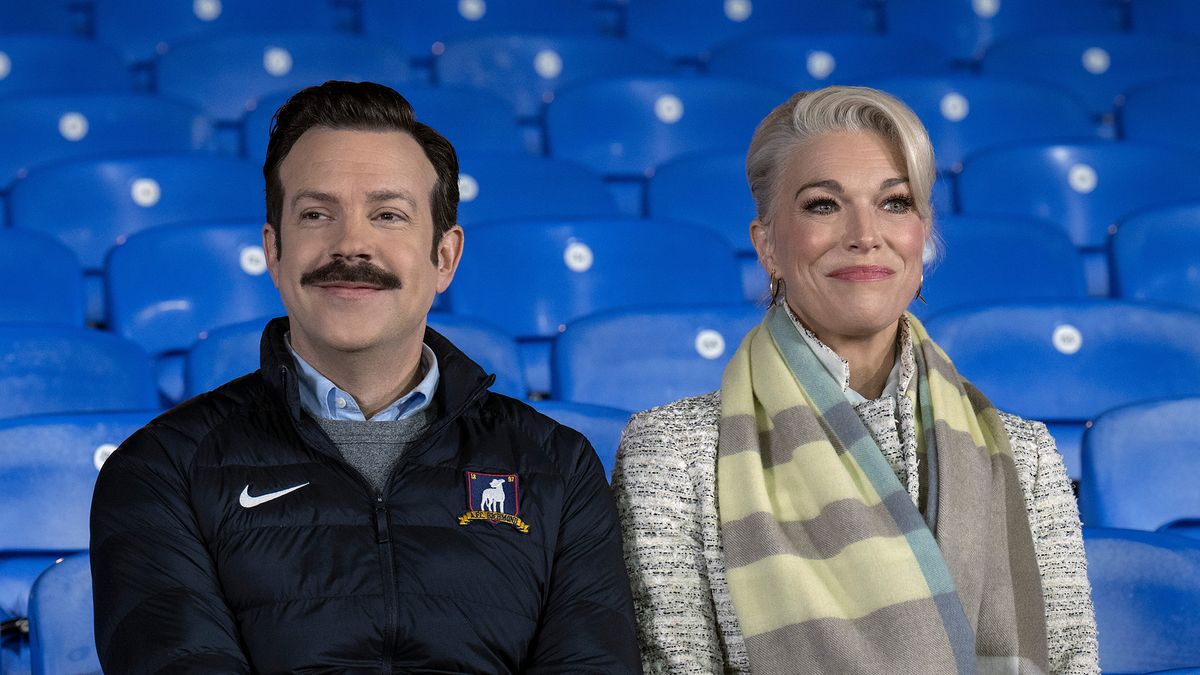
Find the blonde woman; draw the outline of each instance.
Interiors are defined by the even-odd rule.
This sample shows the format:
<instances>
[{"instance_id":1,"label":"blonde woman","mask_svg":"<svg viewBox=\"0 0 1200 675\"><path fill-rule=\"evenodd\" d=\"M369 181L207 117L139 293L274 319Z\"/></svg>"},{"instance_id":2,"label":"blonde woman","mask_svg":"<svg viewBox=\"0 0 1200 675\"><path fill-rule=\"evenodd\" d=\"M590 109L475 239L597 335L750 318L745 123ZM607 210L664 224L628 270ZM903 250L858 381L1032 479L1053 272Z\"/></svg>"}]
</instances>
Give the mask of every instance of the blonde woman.
<instances>
[{"instance_id":1,"label":"blonde woman","mask_svg":"<svg viewBox=\"0 0 1200 675\"><path fill-rule=\"evenodd\" d=\"M1077 508L1059 455L1044 425L999 412L963 377L905 307L921 291L924 249L937 246L929 200L935 165L928 135L912 111L885 92L855 87L833 87L795 95L761 122L747 154L747 175L758 212L749 234L771 282L772 302L761 324L747 335L726 370L720 391L637 414L624 432L614 478L645 668L647 673L1098 673L1095 625Z\"/></svg>"}]
</instances>

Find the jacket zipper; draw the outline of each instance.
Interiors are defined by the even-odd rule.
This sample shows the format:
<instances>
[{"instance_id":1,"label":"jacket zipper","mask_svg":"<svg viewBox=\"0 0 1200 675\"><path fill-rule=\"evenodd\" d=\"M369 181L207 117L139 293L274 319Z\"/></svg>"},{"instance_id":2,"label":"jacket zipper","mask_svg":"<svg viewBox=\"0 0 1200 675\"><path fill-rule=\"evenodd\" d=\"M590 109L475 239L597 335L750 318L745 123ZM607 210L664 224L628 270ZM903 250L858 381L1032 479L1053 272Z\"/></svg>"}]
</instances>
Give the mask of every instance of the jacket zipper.
<instances>
[{"instance_id":1,"label":"jacket zipper","mask_svg":"<svg viewBox=\"0 0 1200 675\"><path fill-rule=\"evenodd\" d=\"M396 584L392 546L390 542L389 518L383 493L377 493L374 514L376 537L384 565L384 601L385 623L383 651L383 665L382 672L386 674L391 673L393 656L397 630L396 621L397 608Z\"/></svg>"}]
</instances>

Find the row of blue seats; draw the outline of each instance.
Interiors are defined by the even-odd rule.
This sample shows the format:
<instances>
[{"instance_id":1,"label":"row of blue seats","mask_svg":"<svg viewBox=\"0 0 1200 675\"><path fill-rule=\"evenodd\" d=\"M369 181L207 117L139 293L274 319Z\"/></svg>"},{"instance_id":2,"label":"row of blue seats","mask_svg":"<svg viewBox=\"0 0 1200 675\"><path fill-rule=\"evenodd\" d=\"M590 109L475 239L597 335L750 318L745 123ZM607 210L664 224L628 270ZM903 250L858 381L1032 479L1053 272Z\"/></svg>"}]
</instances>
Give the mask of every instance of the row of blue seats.
<instances>
[{"instance_id":1,"label":"row of blue seats","mask_svg":"<svg viewBox=\"0 0 1200 675\"><path fill-rule=\"evenodd\" d=\"M439 51L430 74L413 70L404 52L385 40L333 34L272 32L215 37L176 45L156 60L153 84L140 83L139 72L130 71L114 50L88 40L48 35L0 36L0 96L129 91L140 88L195 105L217 120L237 120L267 94L327 79L371 79L395 83L467 85L487 90L504 100L518 118L536 117L560 89L590 79L631 75L666 75L676 70L667 55L651 46L603 37L517 33L482 36L447 42ZM1200 36L1192 39L1112 33L1068 33L1030 36L999 43L988 52L977 68L987 76L1037 80L1066 90L1093 115L1109 114L1120 97L1146 83L1197 76ZM826 34L755 37L720 46L713 53L704 70L712 75L794 90L826 85L868 82L901 75L952 75L957 70L939 46L911 36Z\"/></svg>"},{"instance_id":2,"label":"row of blue seats","mask_svg":"<svg viewBox=\"0 0 1200 675\"><path fill-rule=\"evenodd\" d=\"M1083 534L1099 636L1100 665L1105 674L1122 675L1153 673L1160 675L1198 675L1200 669L1200 620L1195 609L1200 603L1200 541L1166 534L1116 529L1084 528ZM29 625L31 673L38 675L100 671L96 653L89 554L85 552L60 559L37 579L31 592Z\"/></svg>"},{"instance_id":3,"label":"row of blue seats","mask_svg":"<svg viewBox=\"0 0 1200 675\"><path fill-rule=\"evenodd\" d=\"M1115 300L1080 300L1013 303L965 307L940 314L926 321L930 331L964 373L1004 410L1049 423L1072 479L1081 477L1081 438L1090 422L1107 410L1143 400L1200 394L1200 311ZM743 335L761 319L762 308L742 305L641 306L602 312L571 321L556 338L517 342L505 332L472 318L440 313L431 314L430 323L498 377L494 390L520 398L549 395L552 399L637 410L717 389L727 360ZM160 401L152 359L135 344L116 335L88 329L40 324L0 324L0 352L7 356L0 366L0 419L40 414L157 408ZM257 368L262 319L211 330L187 352L173 354L181 382L178 397L197 394ZM536 358L547 386L531 381L530 358Z\"/></svg>"},{"instance_id":4,"label":"row of blue seats","mask_svg":"<svg viewBox=\"0 0 1200 675\"><path fill-rule=\"evenodd\" d=\"M7 32L47 31L92 37L121 50L124 60L144 63L181 41L199 37L271 29L359 32L390 39L416 58L427 57L447 40L466 35L520 31L619 36L654 44L678 60L702 60L716 44L739 38L785 33L879 33L920 36L965 62L979 57L994 43L1016 36L1064 30L1106 32L1129 31L1154 34L1196 34L1200 10L1190 0L850 0L836 3L803 0L563 0L550 10L537 0L437 0L431 3L408 0L173 0L156 3L154 9L121 0L50 0L34 3L5 0L0 3L0 30Z\"/></svg>"},{"instance_id":5,"label":"row of blue seats","mask_svg":"<svg viewBox=\"0 0 1200 675\"><path fill-rule=\"evenodd\" d=\"M575 219L539 218L486 222L469 228L472 248L448 293L439 298L435 308L486 322L521 341L527 363L523 379L534 392L548 390L548 343L568 324L594 313L636 305L726 303L762 300L767 289L754 255L739 252L712 229L672 220L644 220L596 217ZM132 340L157 359L161 388L169 401L185 395L181 357L198 339L222 326L283 313L260 243L262 226L255 220L243 220L160 225L120 238L101 270L88 277L107 294L104 323L111 332ZM1062 231L1051 223L1014 217L943 217L938 224L948 254L928 272L923 293L929 303L914 303L912 311L924 319L965 305L1028 300L1066 300L1086 298L1084 259ZM1118 298L1200 308L1200 281L1195 274L1194 246L1200 243L1200 202L1147 212L1123 221L1109 242ZM10 292L0 298L0 322L83 324L85 287L80 263L70 249L41 232L0 228L0 269L10 280ZM657 248L645 246L646 237L672 242L673 255L663 260Z\"/></svg>"}]
</instances>

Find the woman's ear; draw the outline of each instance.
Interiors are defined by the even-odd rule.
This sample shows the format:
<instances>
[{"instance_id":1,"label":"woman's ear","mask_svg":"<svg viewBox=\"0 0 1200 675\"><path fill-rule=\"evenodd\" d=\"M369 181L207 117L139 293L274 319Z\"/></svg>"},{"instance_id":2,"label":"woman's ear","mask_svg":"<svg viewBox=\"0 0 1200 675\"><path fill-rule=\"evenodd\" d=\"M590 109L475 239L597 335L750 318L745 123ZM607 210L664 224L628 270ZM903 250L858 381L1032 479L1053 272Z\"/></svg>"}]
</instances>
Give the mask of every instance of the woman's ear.
<instances>
[{"instance_id":1,"label":"woman's ear","mask_svg":"<svg viewBox=\"0 0 1200 675\"><path fill-rule=\"evenodd\" d=\"M775 269L773 238L769 228L756 218L750 222L749 229L750 238L758 257L760 264L770 276Z\"/></svg>"}]
</instances>

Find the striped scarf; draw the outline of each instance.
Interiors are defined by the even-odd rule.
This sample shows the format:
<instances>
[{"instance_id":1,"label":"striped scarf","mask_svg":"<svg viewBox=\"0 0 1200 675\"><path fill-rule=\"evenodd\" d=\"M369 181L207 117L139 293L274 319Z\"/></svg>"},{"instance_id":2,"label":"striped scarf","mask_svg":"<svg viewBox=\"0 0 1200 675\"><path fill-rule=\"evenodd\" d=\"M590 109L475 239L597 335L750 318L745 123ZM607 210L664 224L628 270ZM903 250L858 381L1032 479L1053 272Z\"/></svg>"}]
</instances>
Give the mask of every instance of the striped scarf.
<instances>
[{"instance_id":1,"label":"striped scarf","mask_svg":"<svg viewBox=\"0 0 1200 675\"><path fill-rule=\"evenodd\" d=\"M774 307L742 343L724 374L717 468L718 505L730 591L754 673L1048 673L1044 607L1031 533L1009 441L996 409L964 379L915 318L908 316L918 373L919 437L928 467L930 523L915 506L850 403L780 308Z\"/></svg>"}]
</instances>

